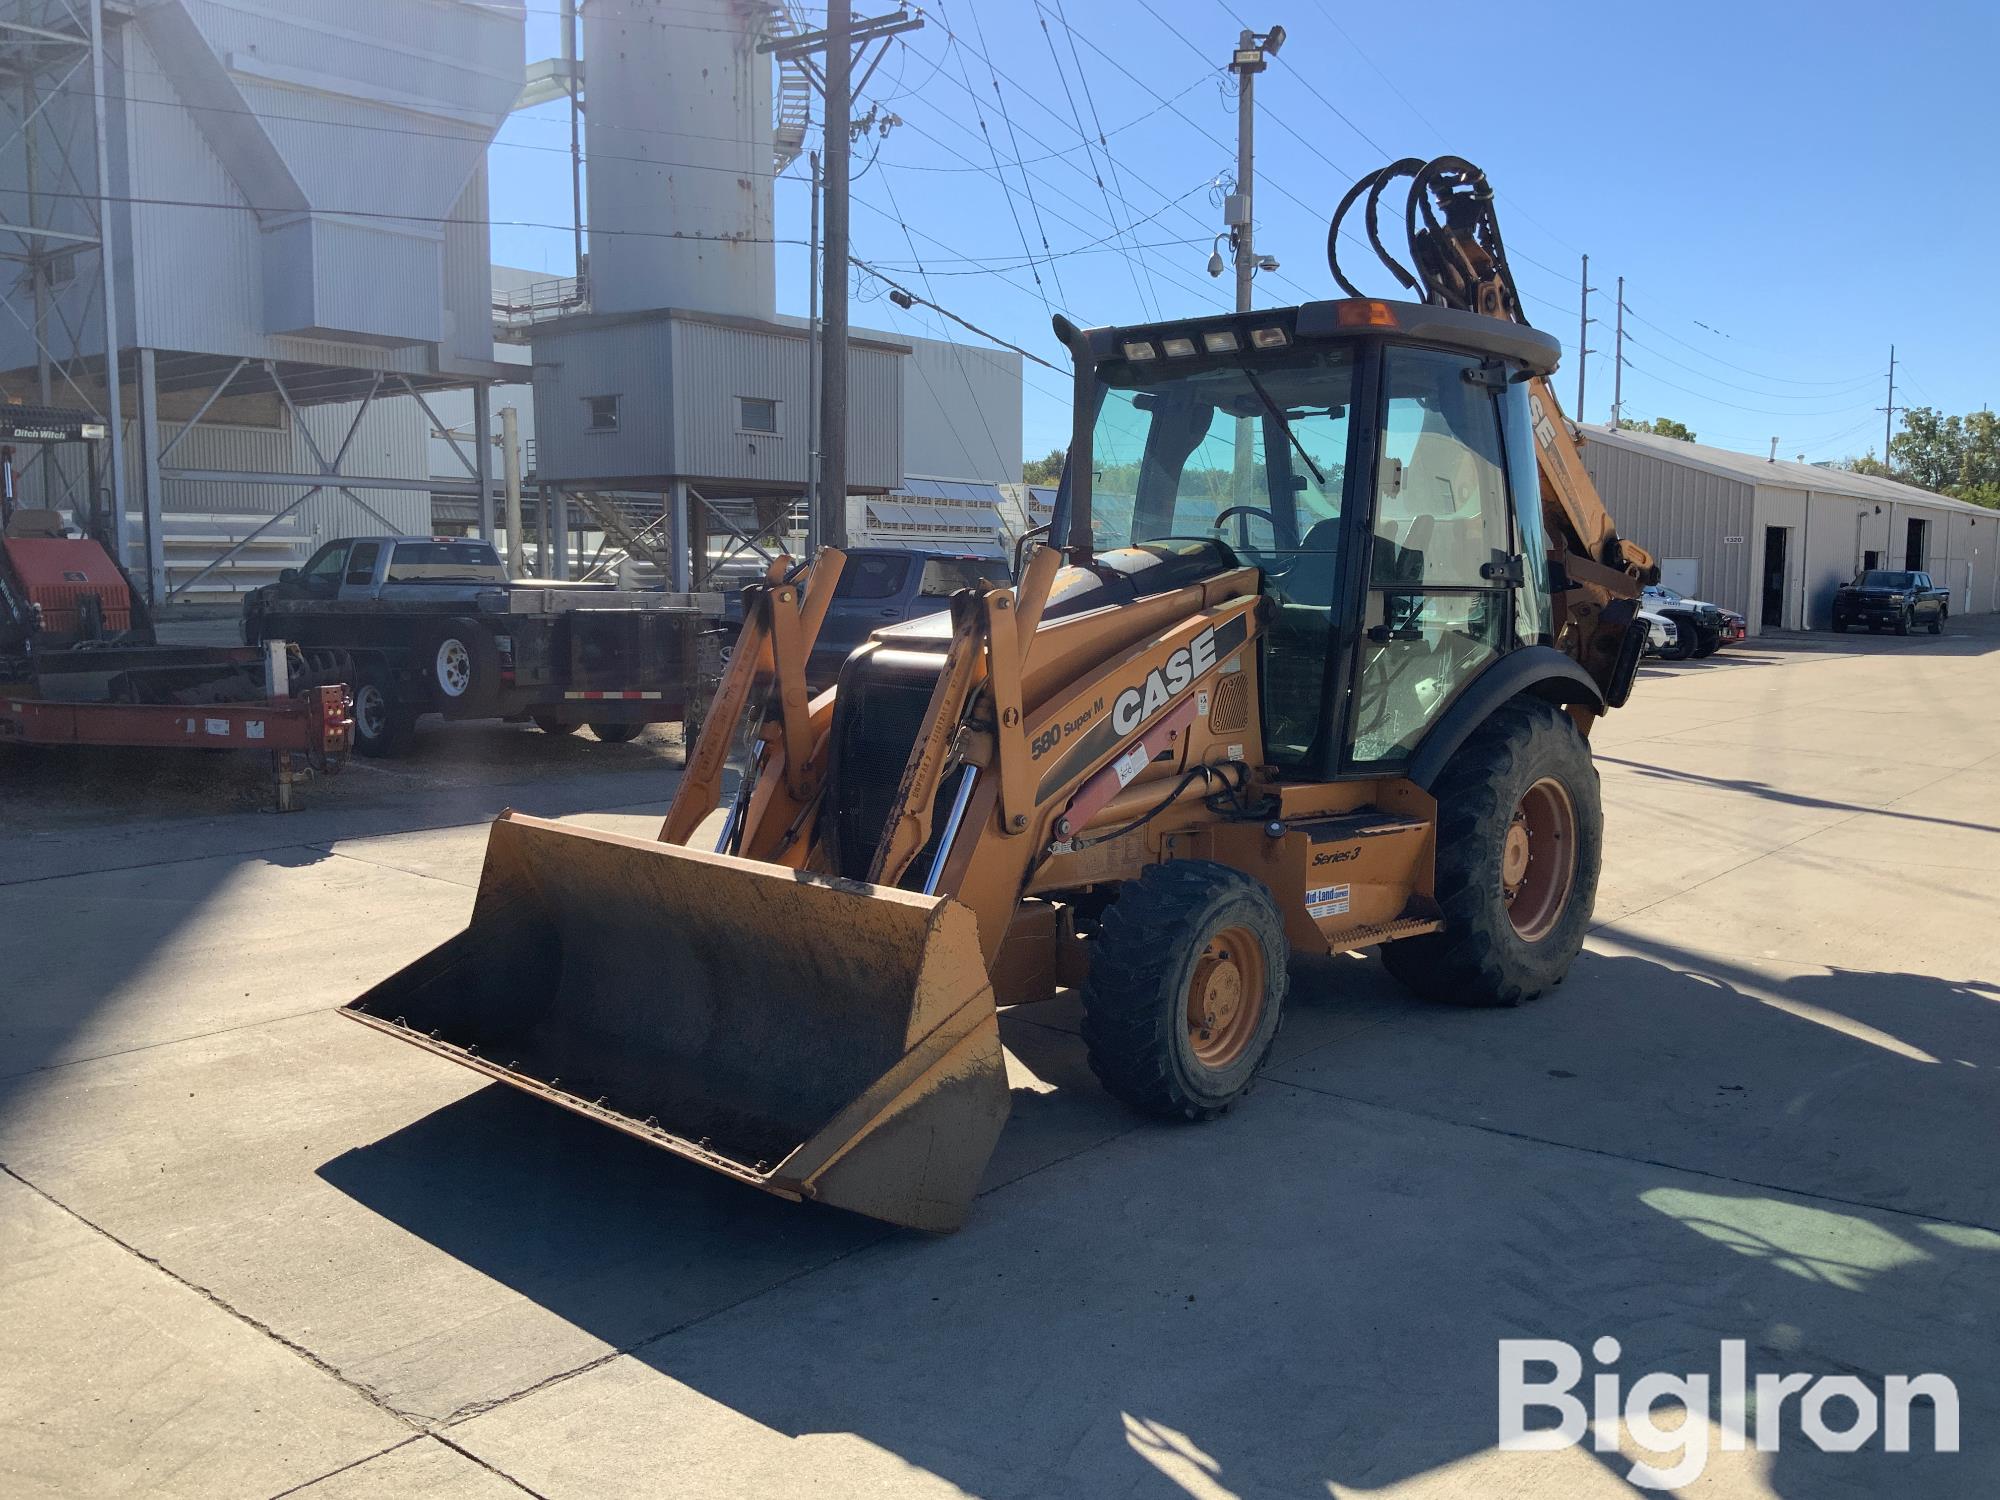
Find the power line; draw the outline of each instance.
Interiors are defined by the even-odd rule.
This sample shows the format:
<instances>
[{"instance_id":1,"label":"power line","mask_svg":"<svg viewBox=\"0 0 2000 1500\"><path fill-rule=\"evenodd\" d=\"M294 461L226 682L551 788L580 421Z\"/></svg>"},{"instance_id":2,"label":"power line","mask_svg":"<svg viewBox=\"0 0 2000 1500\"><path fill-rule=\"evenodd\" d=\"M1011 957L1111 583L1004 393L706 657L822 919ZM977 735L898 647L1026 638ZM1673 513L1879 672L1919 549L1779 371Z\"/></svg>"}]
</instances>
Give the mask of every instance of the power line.
<instances>
[{"instance_id":1,"label":"power line","mask_svg":"<svg viewBox=\"0 0 2000 1500\"><path fill-rule=\"evenodd\" d=\"M1102 125L1088 71L1082 65L1073 31L1069 30L1063 0L1054 0L1055 13L1065 29L1072 62L1091 114L1093 128L1097 134L1097 143L1104 156L1121 201L1125 199L1116 156L1109 148L1107 137ZM1147 283L1152 292L1153 316L1156 322L1162 315L1157 283L1150 264L1143 262ZM1175 96L1176 100L1212 75L1204 75L1180 95ZM1042 19L1042 26L1047 36L1046 18ZM1050 43L1053 52L1053 38ZM1128 231L1135 226L1128 225Z\"/></svg>"},{"instance_id":2,"label":"power line","mask_svg":"<svg viewBox=\"0 0 2000 1500\"><path fill-rule=\"evenodd\" d=\"M993 70L989 56L989 67L992 86L1003 120L1009 132L1010 145L1016 158L1021 155L1018 138L998 77L997 70ZM1032 193L1027 193L1028 199L1045 254L1050 249L1039 201ZM982 49L984 46L983 24L977 4L972 7L973 24L979 32ZM1052 276L1055 281L1059 298L1067 305L1069 300L1061 283L1060 272L1052 268ZM938 0L940 19L944 19L943 0ZM1026 181L1026 174L1023 168L1024 186ZM1080 124L1078 134L1082 135Z\"/></svg>"},{"instance_id":3,"label":"power line","mask_svg":"<svg viewBox=\"0 0 2000 1500\"><path fill-rule=\"evenodd\" d=\"M1077 199L1077 198L1038 173L1024 173L1024 177L1029 177L1040 183L1051 192L1077 208L1088 215L1097 212ZM932 141L944 150L956 156L961 160L970 160L965 155L924 128L920 122L906 120L906 126L919 134ZM1208 298L1213 298L1217 295L1211 287L1197 280L1182 277L1183 283L1192 285L1198 295ZM1149 188L1164 200L1171 200L1169 194L1140 178L1141 185ZM1051 214L1063 222L1070 223L1073 227L1077 227L1074 220L1070 220L1051 209ZM953 118L951 122L969 134L973 133L970 128L964 125L962 121ZM990 168L980 168L989 175L993 175L1005 186L1004 178ZM1071 169L1083 175L1088 175L1073 162L1065 162ZM1118 200L1124 203L1136 213L1136 207L1121 195ZM1182 211L1199 226L1200 221L1194 218L1192 213L1182 208ZM1171 267L1162 267L1162 274L1174 274ZM1039 140L1031 132L1023 132L1028 134L1030 139ZM1024 245L1024 253L1032 255L1032 251L1027 251ZM903 169L898 165L897 170ZM966 50L973 50L969 46Z\"/></svg>"},{"instance_id":4,"label":"power line","mask_svg":"<svg viewBox=\"0 0 2000 1500\"><path fill-rule=\"evenodd\" d=\"M1776 383L1810 386L1844 386L1855 383L1856 377L1846 377L1835 380L1803 380L1764 373L1722 358L1696 346L1635 311L1634 318L1676 343L1716 363L1760 379ZM1873 381L1877 376L1869 375L1860 378ZM1708 326L1691 319L1699 328Z\"/></svg>"},{"instance_id":5,"label":"power line","mask_svg":"<svg viewBox=\"0 0 2000 1500\"><path fill-rule=\"evenodd\" d=\"M1662 349L1646 344L1628 330L1624 336L1627 342L1646 348L1650 354L1684 371L1722 387L1759 397L1799 401L1826 399L1860 389L1875 382L1880 376L1868 376L1842 389L1791 394L1760 390L1727 381L1674 359Z\"/></svg>"},{"instance_id":6,"label":"power line","mask_svg":"<svg viewBox=\"0 0 2000 1500\"><path fill-rule=\"evenodd\" d=\"M1068 77L1055 46L1054 39L1040 4L1037 0L1036 18L1069 107L1079 136L1084 138L1086 154L1105 207L1106 215L1118 230L1118 223L1102 173L1097 167L1095 156L1091 149ZM1132 283L1134 293L1143 311L1146 304L1146 295L1139 282L1138 269L1132 257L1127 257L1126 268ZM1156 297L1153 318L1158 321L1158 305ZM1148 268L1149 281L1152 274Z\"/></svg>"},{"instance_id":7,"label":"power line","mask_svg":"<svg viewBox=\"0 0 2000 1500\"><path fill-rule=\"evenodd\" d=\"M1853 406L1815 411L1792 411L1755 407L1718 398L1676 383L1636 365L1628 360L1625 365L1636 373L1688 395L1733 409L1765 415L1796 418L1822 416L1840 416L1864 408Z\"/></svg>"},{"instance_id":8,"label":"power line","mask_svg":"<svg viewBox=\"0 0 2000 1500\"><path fill-rule=\"evenodd\" d=\"M1149 87L1147 83L1112 54L1059 15L1057 20L1073 35L1143 90ZM1173 112L1233 160L1234 144L1223 140L1177 107ZM1319 211L1285 187L1281 181L1273 181L1277 190L1316 218L1321 216ZM1283 273L1270 273L1295 288L1308 300L1314 295L1310 289ZM1141 184L1156 192L1160 191L1140 177Z\"/></svg>"},{"instance_id":9,"label":"power line","mask_svg":"<svg viewBox=\"0 0 2000 1500\"><path fill-rule=\"evenodd\" d=\"M1033 264L1033 254L1014 201L1013 191L1000 167L997 149L985 120L977 92L972 88L962 55L960 61L961 77L968 96L972 99L975 118L993 160L993 175L1000 184L1024 254L1030 260L1030 272L1046 312L1051 310L1046 290L1043 286L1039 271ZM957 40L940 8L940 20L948 40L955 44ZM1026 168L1022 168L1024 184L1027 178ZM1016 158L1020 154L1016 146Z\"/></svg>"}]
</instances>

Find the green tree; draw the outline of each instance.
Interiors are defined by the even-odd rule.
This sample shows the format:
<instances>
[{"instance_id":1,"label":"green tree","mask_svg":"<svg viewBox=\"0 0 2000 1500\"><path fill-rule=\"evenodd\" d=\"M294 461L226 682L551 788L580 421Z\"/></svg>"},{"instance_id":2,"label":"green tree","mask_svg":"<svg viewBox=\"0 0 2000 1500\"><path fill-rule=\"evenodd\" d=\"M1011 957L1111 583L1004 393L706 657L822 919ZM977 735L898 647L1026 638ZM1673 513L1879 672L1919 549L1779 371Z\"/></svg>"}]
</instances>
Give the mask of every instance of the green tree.
<instances>
[{"instance_id":1,"label":"green tree","mask_svg":"<svg viewBox=\"0 0 2000 1500\"><path fill-rule=\"evenodd\" d=\"M1916 486L2000 510L2000 417L1987 410L1961 415L1946 415L1927 405L1906 410L1903 429L1891 439L1887 465L1877 460L1872 450L1863 458L1847 460L1843 466L1855 472L1892 477Z\"/></svg>"},{"instance_id":2,"label":"green tree","mask_svg":"<svg viewBox=\"0 0 2000 1500\"><path fill-rule=\"evenodd\" d=\"M1066 456L1066 450L1059 446L1042 458L1025 460L1023 466L1023 482L1030 485L1051 486L1058 483Z\"/></svg>"},{"instance_id":3,"label":"green tree","mask_svg":"<svg viewBox=\"0 0 2000 1500\"><path fill-rule=\"evenodd\" d=\"M1648 433L1692 443L1696 440L1696 434L1681 422L1663 417L1659 417L1646 421L1620 419L1620 428Z\"/></svg>"}]
</instances>

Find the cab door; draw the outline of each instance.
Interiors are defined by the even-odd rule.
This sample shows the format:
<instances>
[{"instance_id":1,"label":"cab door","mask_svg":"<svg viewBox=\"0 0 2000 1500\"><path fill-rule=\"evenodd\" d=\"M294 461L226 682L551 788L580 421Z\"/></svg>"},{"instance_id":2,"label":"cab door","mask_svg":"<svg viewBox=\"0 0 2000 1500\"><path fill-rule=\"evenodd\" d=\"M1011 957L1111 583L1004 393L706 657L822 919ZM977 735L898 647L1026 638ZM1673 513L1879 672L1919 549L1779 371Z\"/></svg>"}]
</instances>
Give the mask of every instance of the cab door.
<instances>
[{"instance_id":1,"label":"cab door","mask_svg":"<svg viewBox=\"0 0 2000 1500\"><path fill-rule=\"evenodd\" d=\"M376 541L358 541L353 544L343 573L338 597L343 601L366 600L374 597L376 576L384 544Z\"/></svg>"},{"instance_id":2,"label":"cab door","mask_svg":"<svg viewBox=\"0 0 2000 1500\"><path fill-rule=\"evenodd\" d=\"M1408 761L1432 724L1458 693L1515 644L1516 589L1525 581L1511 510L1502 433L1502 401L1509 393L1501 367L1474 357L1407 346L1385 349L1381 419L1360 631L1343 739L1348 770L1381 772Z\"/></svg>"}]
</instances>

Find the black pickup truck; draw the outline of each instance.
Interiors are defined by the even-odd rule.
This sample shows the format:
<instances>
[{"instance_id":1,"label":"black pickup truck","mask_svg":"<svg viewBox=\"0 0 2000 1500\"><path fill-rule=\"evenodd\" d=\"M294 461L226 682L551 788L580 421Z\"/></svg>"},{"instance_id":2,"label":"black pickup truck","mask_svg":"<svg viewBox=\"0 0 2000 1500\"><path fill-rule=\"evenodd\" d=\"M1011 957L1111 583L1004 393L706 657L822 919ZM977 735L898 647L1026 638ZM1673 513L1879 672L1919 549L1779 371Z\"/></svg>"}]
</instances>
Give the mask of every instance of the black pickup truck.
<instances>
[{"instance_id":1,"label":"black pickup truck","mask_svg":"<svg viewBox=\"0 0 2000 1500\"><path fill-rule=\"evenodd\" d=\"M452 719L531 719L547 733L566 734L587 723L600 741L631 740L646 723L680 720L702 700L703 637L713 630L721 613L720 595L622 591L611 585L509 580L494 547L480 540L380 536L329 541L306 564L244 598L243 634L247 645L278 637L336 658L352 672L356 750L373 756L392 755L407 742L420 715L432 711Z\"/></svg>"},{"instance_id":2,"label":"black pickup truck","mask_svg":"<svg viewBox=\"0 0 2000 1500\"><path fill-rule=\"evenodd\" d=\"M1934 586L1929 573L1917 570L1865 570L1837 590L1832 607L1832 629L1842 633L1852 625L1865 625L1873 632L1889 627L1899 635L1909 635L1916 624L1926 624L1932 634L1940 634L1949 613L1950 590Z\"/></svg>"}]
</instances>

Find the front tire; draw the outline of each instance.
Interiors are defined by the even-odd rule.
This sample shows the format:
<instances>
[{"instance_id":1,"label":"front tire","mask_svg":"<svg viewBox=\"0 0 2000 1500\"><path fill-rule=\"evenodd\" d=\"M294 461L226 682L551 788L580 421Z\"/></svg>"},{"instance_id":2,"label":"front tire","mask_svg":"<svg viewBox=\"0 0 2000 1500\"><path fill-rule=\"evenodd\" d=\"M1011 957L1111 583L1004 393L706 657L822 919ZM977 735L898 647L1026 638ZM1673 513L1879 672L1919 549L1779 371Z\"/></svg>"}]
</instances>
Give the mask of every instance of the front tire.
<instances>
[{"instance_id":1,"label":"front tire","mask_svg":"<svg viewBox=\"0 0 2000 1500\"><path fill-rule=\"evenodd\" d=\"M1895 623L1895 634L1899 636L1907 636L1911 633L1913 621L1912 610L1906 605Z\"/></svg>"},{"instance_id":2,"label":"front tire","mask_svg":"<svg viewBox=\"0 0 2000 1500\"><path fill-rule=\"evenodd\" d=\"M1598 778L1586 743L1567 713L1538 699L1522 697L1505 704L1457 750L1433 790L1438 806L1435 892L1445 923L1444 931L1390 943L1383 950L1383 964L1404 985L1424 998L1465 1006L1514 1006L1561 982L1583 943L1593 907L1602 857L1602 817Z\"/></svg>"},{"instance_id":3,"label":"front tire","mask_svg":"<svg viewBox=\"0 0 2000 1500\"><path fill-rule=\"evenodd\" d=\"M1218 1116L1249 1091L1278 1034L1288 982L1288 948L1276 900L1262 883L1227 866L1208 861L1186 860L1148 867L1137 880L1126 882L1102 917L1082 995L1082 1034L1092 1069L1108 1092L1130 1106L1155 1117L1202 1120Z\"/></svg>"}]
</instances>

